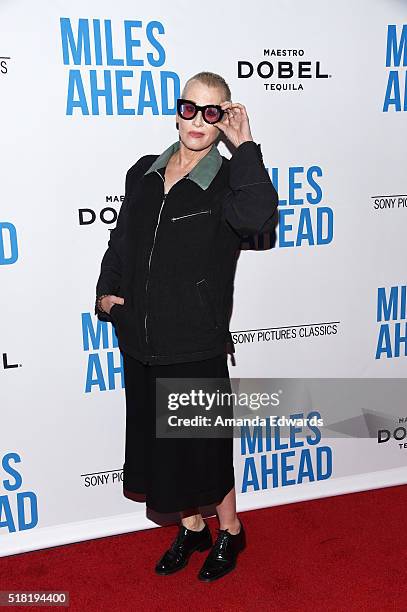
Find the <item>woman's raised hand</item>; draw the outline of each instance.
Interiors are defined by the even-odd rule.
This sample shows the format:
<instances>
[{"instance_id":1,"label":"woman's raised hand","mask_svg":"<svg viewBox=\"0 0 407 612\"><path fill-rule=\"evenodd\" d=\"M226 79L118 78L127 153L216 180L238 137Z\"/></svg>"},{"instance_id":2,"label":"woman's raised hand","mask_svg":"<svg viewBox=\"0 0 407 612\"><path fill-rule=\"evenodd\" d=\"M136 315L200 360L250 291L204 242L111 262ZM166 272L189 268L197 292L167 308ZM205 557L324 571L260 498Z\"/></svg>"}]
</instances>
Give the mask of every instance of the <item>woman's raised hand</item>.
<instances>
[{"instance_id":1,"label":"woman's raised hand","mask_svg":"<svg viewBox=\"0 0 407 612\"><path fill-rule=\"evenodd\" d=\"M226 136L235 147L238 147L242 142L249 141L253 141L246 109L244 105L239 103L234 103L230 101L225 101L219 105L226 111L221 121L214 124L219 129L224 132Z\"/></svg>"}]
</instances>

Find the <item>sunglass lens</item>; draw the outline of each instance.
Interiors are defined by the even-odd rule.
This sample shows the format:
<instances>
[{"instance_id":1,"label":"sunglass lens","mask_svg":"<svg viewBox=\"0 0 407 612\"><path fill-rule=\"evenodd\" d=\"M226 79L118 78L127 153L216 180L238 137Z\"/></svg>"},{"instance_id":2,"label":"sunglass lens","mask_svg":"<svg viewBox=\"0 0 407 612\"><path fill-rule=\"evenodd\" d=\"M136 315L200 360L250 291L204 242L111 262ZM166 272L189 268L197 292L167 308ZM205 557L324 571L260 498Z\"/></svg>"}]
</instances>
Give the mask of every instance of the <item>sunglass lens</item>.
<instances>
[{"instance_id":1,"label":"sunglass lens","mask_svg":"<svg viewBox=\"0 0 407 612\"><path fill-rule=\"evenodd\" d=\"M195 113L195 109L196 110L194 105L190 103L182 103L179 108L179 112L181 116L185 119L189 119L193 117Z\"/></svg>"},{"instance_id":2,"label":"sunglass lens","mask_svg":"<svg viewBox=\"0 0 407 612\"><path fill-rule=\"evenodd\" d=\"M214 107L208 107L205 111L205 118L207 122L212 123L219 121L221 114L220 110L218 108Z\"/></svg>"}]
</instances>

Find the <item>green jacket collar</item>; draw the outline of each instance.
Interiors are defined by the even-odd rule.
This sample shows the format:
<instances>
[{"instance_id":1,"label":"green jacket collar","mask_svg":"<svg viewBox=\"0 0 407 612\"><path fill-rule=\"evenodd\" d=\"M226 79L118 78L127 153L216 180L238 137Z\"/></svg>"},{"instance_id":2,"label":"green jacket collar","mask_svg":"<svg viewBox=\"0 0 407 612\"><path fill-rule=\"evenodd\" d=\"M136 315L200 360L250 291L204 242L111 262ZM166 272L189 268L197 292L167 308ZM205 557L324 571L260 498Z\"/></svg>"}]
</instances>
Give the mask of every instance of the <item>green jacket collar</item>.
<instances>
[{"instance_id":1,"label":"green jacket collar","mask_svg":"<svg viewBox=\"0 0 407 612\"><path fill-rule=\"evenodd\" d=\"M207 189L210 184L217 173L222 163L222 158L216 146L213 144L210 150L187 175L189 179L193 180L197 184L203 189ZM165 167L173 153L179 149L180 145L180 141L178 140L172 144L159 155L158 157L144 174L146 174Z\"/></svg>"}]
</instances>

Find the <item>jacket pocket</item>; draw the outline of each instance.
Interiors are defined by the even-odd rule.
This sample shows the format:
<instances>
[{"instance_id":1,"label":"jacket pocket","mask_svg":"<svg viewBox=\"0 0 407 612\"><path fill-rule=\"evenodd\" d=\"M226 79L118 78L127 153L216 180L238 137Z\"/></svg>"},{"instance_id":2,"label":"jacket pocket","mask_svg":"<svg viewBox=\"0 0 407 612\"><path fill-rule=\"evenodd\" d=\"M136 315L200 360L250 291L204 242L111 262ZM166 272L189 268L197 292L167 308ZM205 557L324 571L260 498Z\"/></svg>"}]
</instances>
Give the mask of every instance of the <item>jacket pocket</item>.
<instances>
[{"instance_id":1,"label":"jacket pocket","mask_svg":"<svg viewBox=\"0 0 407 612\"><path fill-rule=\"evenodd\" d=\"M190 213L188 213L184 215L171 217L171 221L174 222L176 221L185 219L196 216L196 215L211 214L211 209L207 209L207 210L198 211Z\"/></svg>"},{"instance_id":2,"label":"jacket pocket","mask_svg":"<svg viewBox=\"0 0 407 612\"><path fill-rule=\"evenodd\" d=\"M122 318L125 314L126 304L122 304L114 303L110 310L110 315L116 327L119 325L122 326Z\"/></svg>"},{"instance_id":3,"label":"jacket pocket","mask_svg":"<svg viewBox=\"0 0 407 612\"><path fill-rule=\"evenodd\" d=\"M123 307L123 305L121 304L113 304L113 305L110 310L110 316L113 322L115 327L117 327L118 316L120 319L120 311Z\"/></svg>"},{"instance_id":4,"label":"jacket pocket","mask_svg":"<svg viewBox=\"0 0 407 612\"><path fill-rule=\"evenodd\" d=\"M121 308L123 308L123 305L116 303L114 303L111 308L110 311L110 315L114 322L116 319L117 315Z\"/></svg>"},{"instance_id":5,"label":"jacket pocket","mask_svg":"<svg viewBox=\"0 0 407 612\"><path fill-rule=\"evenodd\" d=\"M200 301L204 310L208 317L210 324L215 329L219 328L219 323L216 315L216 311L209 288L208 284L205 278L195 283L198 293Z\"/></svg>"},{"instance_id":6,"label":"jacket pocket","mask_svg":"<svg viewBox=\"0 0 407 612\"><path fill-rule=\"evenodd\" d=\"M137 316L130 304L125 297L125 304L115 304L112 306L110 311L111 317L119 343L119 344L123 341L138 350L140 350L140 333L138 325L136 323Z\"/></svg>"}]
</instances>

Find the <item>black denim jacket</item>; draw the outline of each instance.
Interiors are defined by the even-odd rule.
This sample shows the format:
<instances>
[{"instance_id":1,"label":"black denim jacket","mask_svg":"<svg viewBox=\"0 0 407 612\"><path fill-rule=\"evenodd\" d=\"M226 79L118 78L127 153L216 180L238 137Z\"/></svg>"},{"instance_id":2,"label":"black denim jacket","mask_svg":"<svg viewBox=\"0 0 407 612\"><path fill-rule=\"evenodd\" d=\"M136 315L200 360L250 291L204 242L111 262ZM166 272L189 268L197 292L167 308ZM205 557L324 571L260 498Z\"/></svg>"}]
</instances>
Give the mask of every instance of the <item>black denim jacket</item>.
<instances>
[{"instance_id":1,"label":"black denim jacket","mask_svg":"<svg viewBox=\"0 0 407 612\"><path fill-rule=\"evenodd\" d=\"M199 360L215 356L226 351L226 344L231 341L229 326L233 297L233 285L236 261L242 238L274 229L278 219L278 195L264 165L260 145L246 140L235 150L230 160L221 155L215 146L202 158L191 172L173 185L168 194L164 194L164 174L166 162L177 145L172 145L160 155L144 155L127 171L125 192L116 227L112 230L102 262L95 295L111 294L124 297L124 305L114 304L109 314L99 311L95 301L95 312L100 320L113 322L116 330L120 349L145 363L166 364Z\"/></svg>"}]
</instances>

